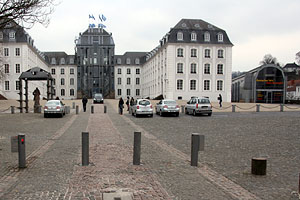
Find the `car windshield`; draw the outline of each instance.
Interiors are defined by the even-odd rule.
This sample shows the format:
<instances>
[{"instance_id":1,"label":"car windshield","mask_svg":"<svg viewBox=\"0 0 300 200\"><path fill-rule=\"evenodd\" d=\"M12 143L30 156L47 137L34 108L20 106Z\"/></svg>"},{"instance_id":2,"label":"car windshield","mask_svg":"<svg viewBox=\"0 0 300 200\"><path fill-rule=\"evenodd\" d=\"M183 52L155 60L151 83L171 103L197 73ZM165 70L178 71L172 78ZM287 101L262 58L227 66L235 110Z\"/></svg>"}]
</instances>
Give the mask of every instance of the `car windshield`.
<instances>
[{"instance_id":1,"label":"car windshield","mask_svg":"<svg viewBox=\"0 0 300 200\"><path fill-rule=\"evenodd\" d=\"M143 101L139 101L139 105L144 105L145 106L150 105L150 102L146 100L141 100Z\"/></svg>"},{"instance_id":2,"label":"car windshield","mask_svg":"<svg viewBox=\"0 0 300 200\"><path fill-rule=\"evenodd\" d=\"M49 101L51 102L47 102L46 105L48 106L59 105L59 101Z\"/></svg>"},{"instance_id":3,"label":"car windshield","mask_svg":"<svg viewBox=\"0 0 300 200\"><path fill-rule=\"evenodd\" d=\"M198 103L210 103L209 99L200 99L199 98Z\"/></svg>"},{"instance_id":4,"label":"car windshield","mask_svg":"<svg viewBox=\"0 0 300 200\"><path fill-rule=\"evenodd\" d=\"M101 98L102 96L102 94L95 94L95 98L98 98L96 97Z\"/></svg>"},{"instance_id":5,"label":"car windshield","mask_svg":"<svg viewBox=\"0 0 300 200\"><path fill-rule=\"evenodd\" d=\"M176 101L164 101L164 104L176 104Z\"/></svg>"}]
</instances>

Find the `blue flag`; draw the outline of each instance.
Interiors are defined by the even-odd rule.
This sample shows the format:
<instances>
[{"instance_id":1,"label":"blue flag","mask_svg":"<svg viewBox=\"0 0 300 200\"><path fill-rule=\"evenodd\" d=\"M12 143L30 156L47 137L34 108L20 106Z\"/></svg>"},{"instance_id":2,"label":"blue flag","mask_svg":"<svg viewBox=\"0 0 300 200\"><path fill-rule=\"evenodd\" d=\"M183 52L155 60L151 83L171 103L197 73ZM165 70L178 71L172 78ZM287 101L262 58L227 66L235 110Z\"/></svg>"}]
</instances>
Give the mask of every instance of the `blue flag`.
<instances>
[{"instance_id":1,"label":"blue flag","mask_svg":"<svg viewBox=\"0 0 300 200\"><path fill-rule=\"evenodd\" d=\"M106 21L106 17L102 14L102 17L103 21Z\"/></svg>"},{"instance_id":2,"label":"blue flag","mask_svg":"<svg viewBox=\"0 0 300 200\"><path fill-rule=\"evenodd\" d=\"M89 24L89 28L95 28L96 27L95 24Z\"/></svg>"},{"instance_id":3,"label":"blue flag","mask_svg":"<svg viewBox=\"0 0 300 200\"><path fill-rule=\"evenodd\" d=\"M89 20L91 18L95 20L94 16L89 14Z\"/></svg>"}]
</instances>

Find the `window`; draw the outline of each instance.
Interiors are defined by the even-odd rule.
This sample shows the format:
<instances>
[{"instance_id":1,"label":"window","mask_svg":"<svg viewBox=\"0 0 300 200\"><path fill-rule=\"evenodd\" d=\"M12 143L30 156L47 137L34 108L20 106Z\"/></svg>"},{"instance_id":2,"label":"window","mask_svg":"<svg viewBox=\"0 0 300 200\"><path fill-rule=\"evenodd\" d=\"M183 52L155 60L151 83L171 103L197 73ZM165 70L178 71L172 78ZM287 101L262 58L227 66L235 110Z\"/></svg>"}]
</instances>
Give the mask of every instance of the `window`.
<instances>
[{"instance_id":1,"label":"window","mask_svg":"<svg viewBox=\"0 0 300 200\"><path fill-rule=\"evenodd\" d=\"M73 75L74 73L74 68L70 68L70 74Z\"/></svg>"},{"instance_id":2,"label":"window","mask_svg":"<svg viewBox=\"0 0 300 200\"><path fill-rule=\"evenodd\" d=\"M9 64L5 64L4 67L4 71L6 74L9 73Z\"/></svg>"},{"instance_id":3,"label":"window","mask_svg":"<svg viewBox=\"0 0 300 200\"><path fill-rule=\"evenodd\" d=\"M210 33L209 32L205 32L204 36L204 40L205 42L209 42L210 40Z\"/></svg>"},{"instance_id":4,"label":"window","mask_svg":"<svg viewBox=\"0 0 300 200\"><path fill-rule=\"evenodd\" d=\"M183 39L183 33L182 32L178 32L177 35L177 39L178 41L182 41Z\"/></svg>"},{"instance_id":5,"label":"window","mask_svg":"<svg viewBox=\"0 0 300 200\"><path fill-rule=\"evenodd\" d=\"M121 64L121 58L118 58L117 60L117 64Z\"/></svg>"},{"instance_id":6,"label":"window","mask_svg":"<svg viewBox=\"0 0 300 200\"><path fill-rule=\"evenodd\" d=\"M61 68L61 73L62 75L65 74L64 68Z\"/></svg>"},{"instance_id":7,"label":"window","mask_svg":"<svg viewBox=\"0 0 300 200\"><path fill-rule=\"evenodd\" d=\"M128 96L132 95L130 93L130 89L127 89L127 96Z\"/></svg>"},{"instance_id":8,"label":"window","mask_svg":"<svg viewBox=\"0 0 300 200\"><path fill-rule=\"evenodd\" d=\"M3 40L3 32L1 30L0 35L0 40Z\"/></svg>"},{"instance_id":9,"label":"window","mask_svg":"<svg viewBox=\"0 0 300 200\"><path fill-rule=\"evenodd\" d=\"M97 64L97 58L94 58L93 62L95 62L92 64Z\"/></svg>"},{"instance_id":10,"label":"window","mask_svg":"<svg viewBox=\"0 0 300 200\"><path fill-rule=\"evenodd\" d=\"M197 49L191 49L191 57L197 57Z\"/></svg>"},{"instance_id":11,"label":"window","mask_svg":"<svg viewBox=\"0 0 300 200\"><path fill-rule=\"evenodd\" d=\"M130 85L131 80L129 79L131 78L127 78L127 85Z\"/></svg>"},{"instance_id":12,"label":"window","mask_svg":"<svg viewBox=\"0 0 300 200\"><path fill-rule=\"evenodd\" d=\"M20 56L20 48L16 48L15 50L15 54L16 56Z\"/></svg>"},{"instance_id":13,"label":"window","mask_svg":"<svg viewBox=\"0 0 300 200\"><path fill-rule=\"evenodd\" d=\"M192 32L191 35L191 41L196 41L197 39L197 34L194 32Z\"/></svg>"},{"instance_id":14,"label":"window","mask_svg":"<svg viewBox=\"0 0 300 200\"><path fill-rule=\"evenodd\" d=\"M210 49L205 49L205 58L210 58Z\"/></svg>"},{"instance_id":15,"label":"window","mask_svg":"<svg viewBox=\"0 0 300 200\"><path fill-rule=\"evenodd\" d=\"M224 51L221 49L219 49L218 52L218 58L224 58Z\"/></svg>"},{"instance_id":16,"label":"window","mask_svg":"<svg viewBox=\"0 0 300 200\"><path fill-rule=\"evenodd\" d=\"M21 69L20 71L20 64L16 64L16 73L20 73Z\"/></svg>"},{"instance_id":17,"label":"window","mask_svg":"<svg viewBox=\"0 0 300 200\"><path fill-rule=\"evenodd\" d=\"M190 90L196 90L196 80L191 80L190 83Z\"/></svg>"},{"instance_id":18,"label":"window","mask_svg":"<svg viewBox=\"0 0 300 200\"><path fill-rule=\"evenodd\" d=\"M53 85L57 84L56 83L56 81L53 77Z\"/></svg>"},{"instance_id":19,"label":"window","mask_svg":"<svg viewBox=\"0 0 300 200\"><path fill-rule=\"evenodd\" d=\"M55 69L51 69L51 74L55 75L56 71Z\"/></svg>"},{"instance_id":20,"label":"window","mask_svg":"<svg viewBox=\"0 0 300 200\"><path fill-rule=\"evenodd\" d=\"M54 65L56 65L56 59L54 58L51 59L51 64Z\"/></svg>"},{"instance_id":21,"label":"window","mask_svg":"<svg viewBox=\"0 0 300 200\"><path fill-rule=\"evenodd\" d=\"M130 62L130 58L127 58L126 60L126 64L128 64L129 65L131 61Z\"/></svg>"},{"instance_id":22,"label":"window","mask_svg":"<svg viewBox=\"0 0 300 200\"><path fill-rule=\"evenodd\" d=\"M210 80L204 80L204 90L208 91L209 89L210 91Z\"/></svg>"},{"instance_id":23,"label":"window","mask_svg":"<svg viewBox=\"0 0 300 200\"><path fill-rule=\"evenodd\" d=\"M218 64L217 67L217 74L223 74L223 64Z\"/></svg>"},{"instance_id":24,"label":"window","mask_svg":"<svg viewBox=\"0 0 300 200\"><path fill-rule=\"evenodd\" d=\"M210 74L210 64L205 64L204 67L204 74Z\"/></svg>"},{"instance_id":25,"label":"window","mask_svg":"<svg viewBox=\"0 0 300 200\"><path fill-rule=\"evenodd\" d=\"M121 74L122 71L121 68L118 68L117 72L118 70L118 74Z\"/></svg>"},{"instance_id":26,"label":"window","mask_svg":"<svg viewBox=\"0 0 300 200\"><path fill-rule=\"evenodd\" d=\"M223 89L223 81L222 80L218 80L217 83L217 91L222 91Z\"/></svg>"},{"instance_id":27,"label":"window","mask_svg":"<svg viewBox=\"0 0 300 200\"><path fill-rule=\"evenodd\" d=\"M4 48L4 56L9 56L9 48Z\"/></svg>"},{"instance_id":28,"label":"window","mask_svg":"<svg viewBox=\"0 0 300 200\"><path fill-rule=\"evenodd\" d=\"M9 81L5 81L5 89L7 92L10 88L9 87Z\"/></svg>"},{"instance_id":29,"label":"window","mask_svg":"<svg viewBox=\"0 0 300 200\"><path fill-rule=\"evenodd\" d=\"M140 74L140 68L137 68L136 70L136 74Z\"/></svg>"},{"instance_id":30,"label":"window","mask_svg":"<svg viewBox=\"0 0 300 200\"><path fill-rule=\"evenodd\" d=\"M217 37L218 38L218 42L223 42L223 34L221 33L219 33Z\"/></svg>"},{"instance_id":31,"label":"window","mask_svg":"<svg viewBox=\"0 0 300 200\"><path fill-rule=\"evenodd\" d=\"M70 89L70 96L74 96L74 89Z\"/></svg>"},{"instance_id":32,"label":"window","mask_svg":"<svg viewBox=\"0 0 300 200\"><path fill-rule=\"evenodd\" d=\"M196 74L196 67L197 67L195 63L192 63L191 66L191 72L192 74Z\"/></svg>"},{"instance_id":33,"label":"window","mask_svg":"<svg viewBox=\"0 0 300 200\"><path fill-rule=\"evenodd\" d=\"M74 78L70 78L70 85L74 85Z\"/></svg>"},{"instance_id":34,"label":"window","mask_svg":"<svg viewBox=\"0 0 300 200\"><path fill-rule=\"evenodd\" d=\"M140 78L136 78L136 85L139 85L140 83Z\"/></svg>"},{"instance_id":35,"label":"window","mask_svg":"<svg viewBox=\"0 0 300 200\"><path fill-rule=\"evenodd\" d=\"M61 96L65 96L65 89L61 89Z\"/></svg>"},{"instance_id":36,"label":"window","mask_svg":"<svg viewBox=\"0 0 300 200\"><path fill-rule=\"evenodd\" d=\"M183 73L183 63L178 63L177 66L177 73Z\"/></svg>"},{"instance_id":37,"label":"window","mask_svg":"<svg viewBox=\"0 0 300 200\"><path fill-rule=\"evenodd\" d=\"M120 89L117 90L118 96L121 96L122 94L122 90Z\"/></svg>"},{"instance_id":38,"label":"window","mask_svg":"<svg viewBox=\"0 0 300 200\"><path fill-rule=\"evenodd\" d=\"M15 32L10 32L9 35L9 39L15 39Z\"/></svg>"},{"instance_id":39,"label":"window","mask_svg":"<svg viewBox=\"0 0 300 200\"><path fill-rule=\"evenodd\" d=\"M66 64L65 63L65 59L63 58L61 58L60 63L62 65Z\"/></svg>"},{"instance_id":40,"label":"window","mask_svg":"<svg viewBox=\"0 0 300 200\"><path fill-rule=\"evenodd\" d=\"M127 74L131 74L131 69L129 68L127 68Z\"/></svg>"},{"instance_id":41,"label":"window","mask_svg":"<svg viewBox=\"0 0 300 200\"><path fill-rule=\"evenodd\" d=\"M139 65L140 63L140 59L138 58L135 59L135 64Z\"/></svg>"},{"instance_id":42,"label":"window","mask_svg":"<svg viewBox=\"0 0 300 200\"><path fill-rule=\"evenodd\" d=\"M16 90L20 90L20 81L16 81Z\"/></svg>"},{"instance_id":43,"label":"window","mask_svg":"<svg viewBox=\"0 0 300 200\"><path fill-rule=\"evenodd\" d=\"M177 90L183 90L183 80L177 80Z\"/></svg>"},{"instance_id":44,"label":"window","mask_svg":"<svg viewBox=\"0 0 300 200\"><path fill-rule=\"evenodd\" d=\"M181 48L177 49L177 57L183 57L183 50L184 49Z\"/></svg>"},{"instance_id":45,"label":"window","mask_svg":"<svg viewBox=\"0 0 300 200\"><path fill-rule=\"evenodd\" d=\"M118 78L118 85L121 85L122 83L121 78Z\"/></svg>"},{"instance_id":46,"label":"window","mask_svg":"<svg viewBox=\"0 0 300 200\"><path fill-rule=\"evenodd\" d=\"M61 78L61 85L65 85L65 79L63 78Z\"/></svg>"},{"instance_id":47,"label":"window","mask_svg":"<svg viewBox=\"0 0 300 200\"><path fill-rule=\"evenodd\" d=\"M139 96L140 94L140 89L136 89L136 96Z\"/></svg>"},{"instance_id":48,"label":"window","mask_svg":"<svg viewBox=\"0 0 300 200\"><path fill-rule=\"evenodd\" d=\"M74 64L74 59L72 58L70 58L69 61L70 64Z\"/></svg>"}]
</instances>

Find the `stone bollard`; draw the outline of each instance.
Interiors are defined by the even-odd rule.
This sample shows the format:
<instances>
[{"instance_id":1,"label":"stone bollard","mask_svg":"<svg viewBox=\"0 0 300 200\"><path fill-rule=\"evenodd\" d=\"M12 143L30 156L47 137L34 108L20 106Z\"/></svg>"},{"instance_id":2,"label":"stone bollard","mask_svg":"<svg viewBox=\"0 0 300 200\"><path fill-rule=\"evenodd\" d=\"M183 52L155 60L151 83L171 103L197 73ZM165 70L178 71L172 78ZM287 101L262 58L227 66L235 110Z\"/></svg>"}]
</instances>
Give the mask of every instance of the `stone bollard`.
<instances>
[{"instance_id":1,"label":"stone bollard","mask_svg":"<svg viewBox=\"0 0 300 200\"><path fill-rule=\"evenodd\" d=\"M73 102L72 105L72 109L75 109L75 102Z\"/></svg>"},{"instance_id":2,"label":"stone bollard","mask_svg":"<svg viewBox=\"0 0 300 200\"><path fill-rule=\"evenodd\" d=\"M91 105L91 111L92 115L94 112L94 107L95 106Z\"/></svg>"},{"instance_id":3,"label":"stone bollard","mask_svg":"<svg viewBox=\"0 0 300 200\"><path fill-rule=\"evenodd\" d=\"M15 106L11 106L11 114L14 114L15 112Z\"/></svg>"},{"instance_id":4,"label":"stone bollard","mask_svg":"<svg viewBox=\"0 0 300 200\"><path fill-rule=\"evenodd\" d=\"M232 112L235 112L236 105L232 105Z\"/></svg>"},{"instance_id":5,"label":"stone bollard","mask_svg":"<svg viewBox=\"0 0 300 200\"><path fill-rule=\"evenodd\" d=\"M185 106L183 105L181 105L181 113L183 113L184 115L185 111Z\"/></svg>"},{"instance_id":6,"label":"stone bollard","mask_svg":"<svg viewBox=\"0 0 300 200\"><path fill-rule=\"evenodd\" d=\"M86 166L89 165L89 132L82 132L82 166Z\"/></svg>"},{"instance_id":7,"label":"stone bollard","mask_svg":"<svg viewBox=\"0 0 300 200\"><path fill-rule=\"evenodd\" d=\"M25 135L23 134L19 134L18 137L18 152L19 164L19 168L26 168L26 160L25 145Z\"/></svg>"},{"instance_id":8,"label":"stone bollard","mask_svg":"<svg viewBox=\"0 0 300 200\"><path fill-rule=\"evenodd\" d=\"M198 153L199 149L200 135L197 133L192 133L191 144L191 166L198 166Z\"/></svg>"},{"instance_id":9,"label":"stone bollard","mask_svg":"<svg viewBox=\"0 0 300 200\"><path fill-rule=\"evenodd\" d=\"M108 106L104 105L104 113L107 113L107 107Z\"/></svg>"},{"instance_id":10,"label":"stone bollard","mask_svg":"<svg viewBox=\"0 0 300 200\"><path fill-rule=\"evenodd\" d=\"M260 112L260 104L257 104L256 107L256 112Z\"/></svg>"},{"instance_id":11,"label":"stone bollard","mask_svg":"<svg viewBox=\"0 0 300 200\"><path fill-rule=\"evenodd\" d=\"M280 112L283 112L284 110L284 104L280 104Z\"/></svg>"},{"instance_id":12,"label":"stone bollard","mask_svg":"<svg viewBox=\"0 0 300 200\"><path fill-rule=\"evenodd\" d=\"M76 105L76 114L79 114L79 107L80 106Z\"/></svg>"},{"instance_id":13,"label":"stone bollard","mask_svg":"<svg viewBox=\"0 0 300 200\"><path fill-rule=\"evenodd\" d=\"M251 173L255 175L266 175L267 161L267 159L266 158L256 157L257 158L252 158L251 165Z\"/></svg>"},{"instance_id":14,"label":"stone bollard","mask_svg":"<svg viewBox=\"0 0 300 200\"><path fill-rule=\"evenodd\" d=\"M140 161L141 149L141 132L134 132L134 142L133 157L133 165L140 165Z\"/></svg>"}]
</instances>

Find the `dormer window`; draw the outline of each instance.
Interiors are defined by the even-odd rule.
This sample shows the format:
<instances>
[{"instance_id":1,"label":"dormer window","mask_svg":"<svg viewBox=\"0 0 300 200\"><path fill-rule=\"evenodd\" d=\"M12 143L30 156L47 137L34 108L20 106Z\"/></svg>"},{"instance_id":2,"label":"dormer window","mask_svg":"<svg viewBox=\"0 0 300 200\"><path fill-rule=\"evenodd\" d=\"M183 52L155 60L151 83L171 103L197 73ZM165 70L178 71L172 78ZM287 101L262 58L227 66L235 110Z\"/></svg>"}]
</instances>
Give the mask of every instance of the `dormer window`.
<instances>
[{"instance_id":1,"label":"dormer window","mask_svg":"<svg viewBox=\"0 0 300 200\"><path fill-rule=\"evenodd\" d=\"M218 41L219 42L223 42L223 35L224 34L220 33L217 35Z\"/></svg>"},{"instance_id":2,"label":"dormer window","mask_svg":"<svg viewBox=\"0 0 300 200\"><path fill-rule=\"evenodd\" d=\"M15 39L15 31L14 33L13 31L9 33L9 39Z\"/></svg>"},{"instance_id":3,"label":"dormer window","mask_svg":"<svg viewBox=\"0 0 300 200\"><path fill-rule=\"evenodd\" d=\"M70 64L74 64L74 59L72 58L70 58L69 62Z\"/></svg>"},{"instance_id":4,"label":"dormer window","mask_svg":"<svg viewBox=\"0 0 300 200\"><path fill-rule=\"evenodd\" d=\"M0 40L3 40L3 32L0 32Z\"/></svg>"},{"instance_id":5,"label":"dormer window","mask_svg":"<svg viewBox=\"0 0 300 200\"><path fill-rule=\"evenodd\" d=\"M126 60L126 64L128 64L129 66L130 62L130 58L127 58Z\"/></svg>"},{"instance_id":6,"label":"dormer window","mask_svg":"<svg viewBox=\"0 0 300 200\"><path fill-rule=\"evenodd\" d=\"M62 65L66 64L65 63L65 59L63 58L61 58L60 63Z\"/></svg>"},{"instance_id":7,"label":"dormer window","mask_svg":"<svg viewBox=\"0 0 300 200\"><path fill-rule=\"evenodd\" d=\"M197 39L197 34L194 32L192 32L191 35L191 41L196 41Z\"/></svg>"},{"instance_id":8,"label":"dormer window","mask_svg":"<svg viewBox=\"0 0 300 200\"><path fill-rule=\"evenodd\" d=\"M118 58L117 60L117 64L121 64L121 58Z\"/></svg>"},{"instance_id":9,"label":"dormer window","mask_svg":"<svg viewBox=\"0 0 300 200\"><path fill-rule=\"evenodd\" d=\"M182 32L178 32L177 35L177 40L179 41L183 41L183 33Z\"/></svg>"},{"instance_id":10,"label":"dormer window","mask_svg":"<svg viewBox=\"0 0 300 200\"><path fill-rule=\"evenodd\" d=\"M135 59L135 64L139 65L140 63L140 59L138 58Z\"/></svg>"},{"instance_id":11,"label":"dormer window","mask_svg":"<svg viewBox=\"0 0 300 200\"><path fill-rule=\"evenodd\" d=\"M56 59L54 58L51 59L51 64L54 65L56 65Z\"/></svg>"},{"instance_id":12,"label":"dormer window","mask_svg":"<svg viewBox=\"0 0 300 200\"><path fill-rule=\"evenodd\" d=\"M209 32L205 32L204 36L204 40L205 42L209 42L210 40L210 33Z\"/></svg>"}]
</instances>

